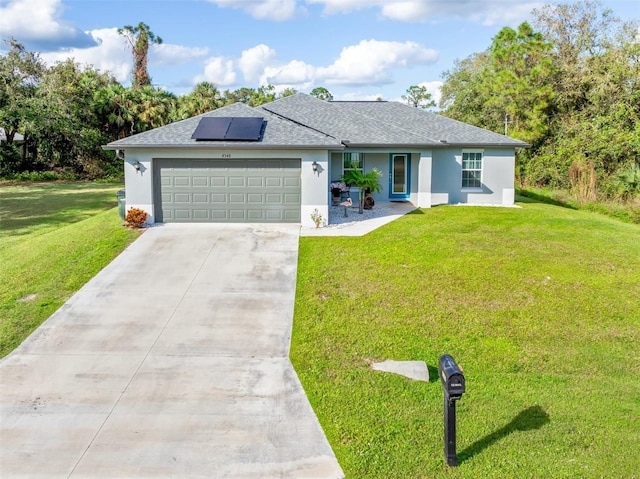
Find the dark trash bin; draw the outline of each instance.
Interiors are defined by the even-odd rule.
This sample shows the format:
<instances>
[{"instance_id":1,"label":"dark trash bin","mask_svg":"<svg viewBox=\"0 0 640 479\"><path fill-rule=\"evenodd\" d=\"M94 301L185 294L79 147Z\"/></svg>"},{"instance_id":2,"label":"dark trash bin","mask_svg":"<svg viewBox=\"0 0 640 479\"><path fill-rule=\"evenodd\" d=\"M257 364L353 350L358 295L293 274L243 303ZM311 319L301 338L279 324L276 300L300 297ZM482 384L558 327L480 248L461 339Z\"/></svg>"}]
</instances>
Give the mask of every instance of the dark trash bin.
<instances>
[{"instance_id":1,"label":"dark trash bin","mask_svg":"<svg viewBox=\"0 0 640 479\"><path fill-rule=\"evenodd\" d=\"M125 194L125 190L123 189L117 192L116 197L117 195L118 205L118 211L120 220L124 220L125 216L126 203Z\"/></svg>"}]
</instances>

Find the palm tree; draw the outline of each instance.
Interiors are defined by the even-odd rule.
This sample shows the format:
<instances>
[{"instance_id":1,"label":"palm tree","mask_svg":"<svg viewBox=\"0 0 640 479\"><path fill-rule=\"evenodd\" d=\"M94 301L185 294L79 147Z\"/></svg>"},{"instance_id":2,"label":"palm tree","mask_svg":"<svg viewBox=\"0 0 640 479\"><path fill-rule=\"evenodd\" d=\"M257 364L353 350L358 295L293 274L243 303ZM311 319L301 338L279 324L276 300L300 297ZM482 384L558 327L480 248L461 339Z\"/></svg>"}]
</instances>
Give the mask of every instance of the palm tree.
<instances>
[{"instance_id":1,"label":"palm tree","mask_svg":"<svg viewBox=\"0 0 640 479\"><path fill-rule=\"evenodd\" d=\"M183 96L178 99L178 104L177 119L184 119L214 110L224 105L224 100L219 91L214 84L207 82L199 82L194 88L192 92L187 95Z\"/></svg>"},{"instance_id":2,"label":"palm tree","mask_svg":"<svg viewBox=\"0 0 640 479\"><path fill-rule=\"evenodd\" d=\"M375 168L365 174L362 170L356 169L349 170L342 176L342 180L346 185L355 186L359 188L359 213L363 214L364 205L365 191L368 190L371 192L380 192L382 189L379 179L383 174Z\"/></svg>"},{"instance_id":3,"label":"palm tree","mask_svg":"<svg viewBox=\"0 0 640 479\"><path fill-rule=\"evenodd\" d=\"M137 117L135 126L136 132L146 131L169 123L171 114L175 109L175 99L174 95L163 90L154 88L153 86L148 85L138 89L132 89L133 101Z\"/></svg>"}]
</instances>

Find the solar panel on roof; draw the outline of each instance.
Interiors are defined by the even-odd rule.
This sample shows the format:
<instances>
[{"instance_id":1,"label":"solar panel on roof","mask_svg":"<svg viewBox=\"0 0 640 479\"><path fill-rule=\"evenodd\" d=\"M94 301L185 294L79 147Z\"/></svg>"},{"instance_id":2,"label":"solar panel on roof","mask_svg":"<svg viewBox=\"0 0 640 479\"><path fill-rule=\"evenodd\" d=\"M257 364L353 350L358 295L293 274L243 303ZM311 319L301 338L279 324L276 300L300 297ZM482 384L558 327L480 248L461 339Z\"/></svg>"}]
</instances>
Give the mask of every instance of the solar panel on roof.
<instances>
[{"instance_id":1,"label":"solar panel on roof","mask_svg":"<svg viewBox=\"0 0 640 479\"><path fill-rule=\"evenodd\" d=\"M233 117L225 137L226 140L235 140L256 141L260 138L263 122L263 117Z\"/></svg>"},{"instance_id":2,"label":"solar panel on roof","mask_svg":"<svg viewBox=\"0 0 640 479\"><path fill-rule=\"evenodd\" d=\"M198 140L222 140L224 139L232 118L224 117L205 117L200 120L191 138Z\"/></svg>"},{"instance_id":3,"label":"solar panel on roof","mask_svg":"<svg viewBox=\"0 0 640 479\"><path fill-rule=\"evenodd\" d=\"M262 131L263 121L263 117L204 117L199 122L191 138L202 141L207 140L220 141L224 140L231 141L258 141Z\"/></svg>"}]
</instances>

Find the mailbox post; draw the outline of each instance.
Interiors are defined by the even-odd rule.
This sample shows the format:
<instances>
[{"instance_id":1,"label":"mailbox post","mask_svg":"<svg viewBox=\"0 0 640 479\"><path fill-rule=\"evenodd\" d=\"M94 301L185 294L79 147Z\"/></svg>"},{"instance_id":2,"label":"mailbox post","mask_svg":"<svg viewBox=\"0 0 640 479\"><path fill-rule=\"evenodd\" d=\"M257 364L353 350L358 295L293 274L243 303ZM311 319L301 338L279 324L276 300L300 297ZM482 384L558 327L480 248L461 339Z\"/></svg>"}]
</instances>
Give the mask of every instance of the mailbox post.
<instances>
[{"instance_id":1,"label":"mailbox post","mask_svg":"<svg viewBox=\"0 0 640 479\"><path fill-rule=\"evenodd\" d=\"M446 461L449 466L457 466L456 441L456 401L460 399L465 390L465 379L461 369L451 355L445 354L439 358L439 374L444 394L444 449Z\"/></svg>"}]
</instances>

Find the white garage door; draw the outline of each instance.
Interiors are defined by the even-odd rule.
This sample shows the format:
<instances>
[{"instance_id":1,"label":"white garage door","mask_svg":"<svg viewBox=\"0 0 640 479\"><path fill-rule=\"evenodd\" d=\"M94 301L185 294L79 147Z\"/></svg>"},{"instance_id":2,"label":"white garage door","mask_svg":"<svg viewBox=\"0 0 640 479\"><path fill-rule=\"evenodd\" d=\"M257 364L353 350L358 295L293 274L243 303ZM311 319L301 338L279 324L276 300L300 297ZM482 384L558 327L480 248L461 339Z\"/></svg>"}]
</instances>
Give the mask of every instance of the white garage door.
<instances>
[{"instance_id":1,"label":"white garage door","mask_svg":"<svg viewBox=\"0 0 640 479\"><path fill-rule=\"evenodd\" d=\"M164 159L155 161L156 175L156 204L161 206L156 215L156 222L300 222L301 188L300 159L248 159L218 160Z\"/></svg>"}]
</instances>

